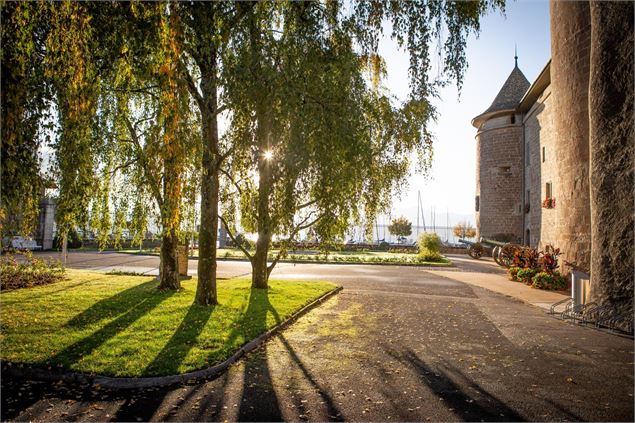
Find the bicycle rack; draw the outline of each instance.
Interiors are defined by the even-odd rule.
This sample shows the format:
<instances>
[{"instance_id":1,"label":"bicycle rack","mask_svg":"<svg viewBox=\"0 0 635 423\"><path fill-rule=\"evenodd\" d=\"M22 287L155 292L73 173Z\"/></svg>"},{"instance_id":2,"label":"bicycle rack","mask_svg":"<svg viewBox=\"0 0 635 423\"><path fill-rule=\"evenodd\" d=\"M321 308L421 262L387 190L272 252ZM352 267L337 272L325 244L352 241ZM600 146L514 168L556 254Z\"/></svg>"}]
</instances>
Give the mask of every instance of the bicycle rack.
<instances>
[{"instance_id":1,"label":"bicycle rack","mask_svg":"<svg viewBox=\"0 0 635 423\"><path fill-rule=\"evenodd\" d=\"M553 315L565 321L569 320L584 325L592 325L599 329L608 329L613 332L633 336L634 330L632 316L627 316L615 313L614 309L607 305L600 305L595 302L591 302L584 304L575 304L572 298L566 298L551 305L548 314ZM559 306L564 306L564 310L561 312L556 311Z\"/></svg>"},{"instance_id":2,"label":"bicycle rack","mask_svg":"<svg viewBox=\"0 0 635 423\"><path fill-rule=\"evenodd\" d=\"M550 309L549 314L560 314L555 311L557 307L566 303L568 304L568 303L572 302L572 298L566 298L562 300L555 303L551 305Z\"/></svg>"},{"instance_id":3,"label":"bicycle rack","mask_svg":"<svg viewBox=\"0 0 635 423\"><path fill-rule=\"evenodd\" d=\"M571 303L566 306L565 310L561 314L563 320L570 319L574 321L582 320L582 313L584 309L584 305L580 304L575 304Z\"/></svg>"}]
</instances>

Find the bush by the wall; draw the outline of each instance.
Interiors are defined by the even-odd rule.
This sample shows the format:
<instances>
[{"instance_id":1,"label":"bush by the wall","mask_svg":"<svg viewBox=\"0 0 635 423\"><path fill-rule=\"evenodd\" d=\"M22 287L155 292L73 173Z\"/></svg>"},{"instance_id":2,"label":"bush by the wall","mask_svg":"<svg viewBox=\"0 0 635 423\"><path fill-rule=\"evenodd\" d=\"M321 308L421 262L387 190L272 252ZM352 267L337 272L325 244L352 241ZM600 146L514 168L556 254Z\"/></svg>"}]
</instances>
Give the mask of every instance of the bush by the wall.
<instances>
[{"instance_id":1,"label":"bush by the wall","mask_svg":"<svg viewBox=\"0 0 635 423\"><path fill-rule=\"evenodd\" d=\"M17 257L11 253L0 257L0 287L2 290L9 289L24 288L53 283L64 279L64 269L59 261L53 262L47 262L34 256L28 251L24 253L20 253L21 257Z\"/></svg>"},{"instance_id":2,"label":"bush by the wall","mask_svg":"<svg viewBox=\"0 0 635 423\"><path fill-rule=\"evenodd\" d=\"M508 276L510 281L518 281L518 272L522 270L521 268L517 267L511 267L507 270Z\"/></svg>"},{"instance_id":3,"label":"bush by the wall","mask_svg":"<svg viewBox=\"0 0 635 423\"><path fill-rule=\"evenodd\" d=\"M522 269L518 271L516 275L518 280L524 283L528 284L532 284L532 278L536 275L537 271L533 269Z\"/></svg>"},{"instance_id":4,"label":"bush by the wall","mask_svg":"<svg viewBox=\"0 0 635 423\"><path fill-rule=\"evenodd\" d=\"M532 279L532 286L533 288L553 290L561 290L566 288L566 279L558 272L548 273L550 272L540 272L535 275Z\"/></svg>"}]
</instances>

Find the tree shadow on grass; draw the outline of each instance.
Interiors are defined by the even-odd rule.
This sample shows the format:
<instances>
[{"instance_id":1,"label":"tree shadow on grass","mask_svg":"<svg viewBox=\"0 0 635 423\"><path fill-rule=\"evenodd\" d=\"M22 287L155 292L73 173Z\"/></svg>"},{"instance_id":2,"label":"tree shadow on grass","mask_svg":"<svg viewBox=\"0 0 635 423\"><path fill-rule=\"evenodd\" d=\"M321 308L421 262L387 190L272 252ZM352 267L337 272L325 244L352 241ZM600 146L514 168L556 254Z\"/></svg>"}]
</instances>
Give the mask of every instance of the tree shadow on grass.
<instances>
[{"instance_id":1,"label":"tree shadow on grass","mask_svg":"<svg viewBox=\"0 0 635 423\"><path fill-rule=\"evenodd\" d=\"M134 308L140 303L140 299L154 294L158 285L157 279L155 279L139 284L133 286L101 300L97 302L68 321L65 325L68 327L81 328L94 324L100 321L114 317L128 312Z\"/></svg>"},{"instance_id":2,"label":"tree shadow on grass","mask_svg":"<svg viewBox=\"0 0 635 423\"><path fill-rule=\"evenodd\" d=\"M402 353L396 351L389 347L385 349L389 355L401 362L410 366L418 373L419 379L446 403L452 409L461 414L461 418L467 421L526 421L523 417L495 396L489 393L479 385L465 375L458 369L451 367L443 369L431 366L418 357L416 353L408 348ZM454 381L458 378L462 383L460 384ZM468 390L475 393L470 394Z\"/></svg>"},{"instance_id":3,"label":"tree shadow on grass","mask_svg":"<svg viewBox=\"0 0 635 423\"><path fill-rule=\"evenodd\" d=\"M155 308L164 301L172 296L174 292L161 292L150 288L157 284L155 280L131 288L106 299L100 301L84 312L85 320L77 319L75 323L76 327L81 327L103 320L96 317L102 312L109 317L117 315L119 316L91 334L58 352L49 360L50 364L68 367L77 362L83 357L87 356L110 339L126 329L136 321Z\"/></svg>"},{"instance_id":4,"label":"tree shadow on grass","mask_svg":"<svg viewBox=\"0 0 635 423\"><path fill-rule=\"evenodd\" d=\"M179 373L179 366L186 357L188 353L194 345L210 318L215 308L214 306L201 306L195 303L190 306L185 317L170 339L150 364L144 369L144 375L148 376L167 375L171 375Z\"/></svg>"}]
</instances>

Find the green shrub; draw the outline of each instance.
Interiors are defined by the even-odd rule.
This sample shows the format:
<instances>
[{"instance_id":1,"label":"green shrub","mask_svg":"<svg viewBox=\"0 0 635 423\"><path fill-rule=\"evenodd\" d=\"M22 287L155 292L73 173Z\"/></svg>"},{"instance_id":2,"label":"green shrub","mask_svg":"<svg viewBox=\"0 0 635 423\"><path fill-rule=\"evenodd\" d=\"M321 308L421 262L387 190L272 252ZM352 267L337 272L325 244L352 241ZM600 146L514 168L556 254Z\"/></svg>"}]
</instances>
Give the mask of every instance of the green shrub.
<instances>
[{"instance_id":1,"label":"green shrub","mask_svg":"<svg viewBox=\"0 0 635 423\"><path fill-rule=\"evenodd\" d=\"M80 236L75 229L70 229L68 233L67 246L68 249L78 249L83 246L83 242ZM59 240L56 234L53 241L53 248L58 250L62 248L62 243L60 238Z\"/></svg>"},{"instance_id":2,"label":"green shrub","mask_svg":"<svg viewBox=\"0 0 635 423\"><path fill-rule=\"evenodd\" d=\"M390 244L387 242L383 241L379 243L378 249L381 251L388 251L389 247L390 249Z\"/></svg>"},{"instance_id":3,"label":"green shrub","mask_svg":"<svg viewBox=\"0 0 635 423\"><path fill-rule=\"evenodd\" d=\"M507 270L508 276L510 281L518 281L518 275L517 277L518 272L522 270L521 268L517 267L511 267Z\"/></svg>"},{"instance_id":4,"label":"green shrub","mask_svg":"<svg viewBox=\"0 0 635 423\"><path fill-rule=\"evenodd\" d=\"M0 286L1 290L10 289L24 288L53 283L64 279L64 269L59 261L53 262L46 262L40 258L34 257L30 251L18 254L24 256L22 260L18 260L15 255L10 254L0 257Z\"/></svg>"},{"instance_id":5,"label":"green shrub","mask_svg":"<svg viewBox=\"0 0 635 423\"><path fill-rule=\"evenodd\" d=\"M441 250L441 241L439 237L436 233L424 233L419 236L418 243L420 254L425 251L431 253L435 253L439 254Z\"/></svg>"},{"instance_id":6,"label":"green shrub","mask_svg":"<svg viewBox=\"0 0 635 423\"><path fill-rule=\"evenodd\" d=\"M532 284L532 278L536 275L537 271L533 269L522 269L518 271L516 275L518 280L524 283L528 284Z\"/></svg>"},{"instance_id":7,"label":"green shrub","mask_svg":"<svg viewBox=\"0 0 635 423\"><path fill-rule=\"evenodd\" d=\"M548 273L550 272L540 272L535 275L532 279L532 287L537 289L560 290L566 288L566 281L565 277L558 272Z\"/></svg>"},{"instance_id":8,"label":"green shrub","mask_svg":"<svg viewBox=\"0 0 635 423\"><path fill-rule=\"evenodd\" d=\"M423 249L419 252L418 256L419 260L425 262L445 262L444 258L440 253L435 251L431 251L427 249Z\"/></svg>"}]
</instances>

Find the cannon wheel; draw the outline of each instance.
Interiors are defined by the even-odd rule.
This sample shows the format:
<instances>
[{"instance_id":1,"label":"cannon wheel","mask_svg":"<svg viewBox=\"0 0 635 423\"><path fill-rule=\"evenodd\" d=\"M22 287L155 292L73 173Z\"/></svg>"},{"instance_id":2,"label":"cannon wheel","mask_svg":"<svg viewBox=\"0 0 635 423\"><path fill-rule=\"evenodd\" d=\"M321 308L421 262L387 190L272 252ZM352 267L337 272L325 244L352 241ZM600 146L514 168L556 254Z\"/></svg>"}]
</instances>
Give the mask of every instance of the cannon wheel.
<instances>
[{"instance_id":1,"label":"cannon wheel","mask_svg":"<svg viewBox=\"0 0 635 423\"><path fill-rule=\"evenodd\" d=\"M481 244L480 243L471 244L468 250L468 255L473 258L476 259L480 259L483 253L483 248Z\"/></svg>"},{"instance_id":2,"label":"cannon wheel","mask_svg":"<svg viewBox=\"0 0 635 423\"><path fill-rule=\"evenodd\" d=\"M499 264L503 267L508 268L512 266L515 251L519 246L512 244L507 244L500 248L499 259Z\"/></svg>"},{"instance_id":3,"label":"cannon wheel","mask_svg":"<svg viewBox=\"0 0 635 423\"><path fill-rule=\"evenodd\" d=\"M502 264L499 259L500 251L501 247L499 246L495 246L492 251L492 256L495 262L500 266L502 266Z\"/></svg>"}]
</instances>

